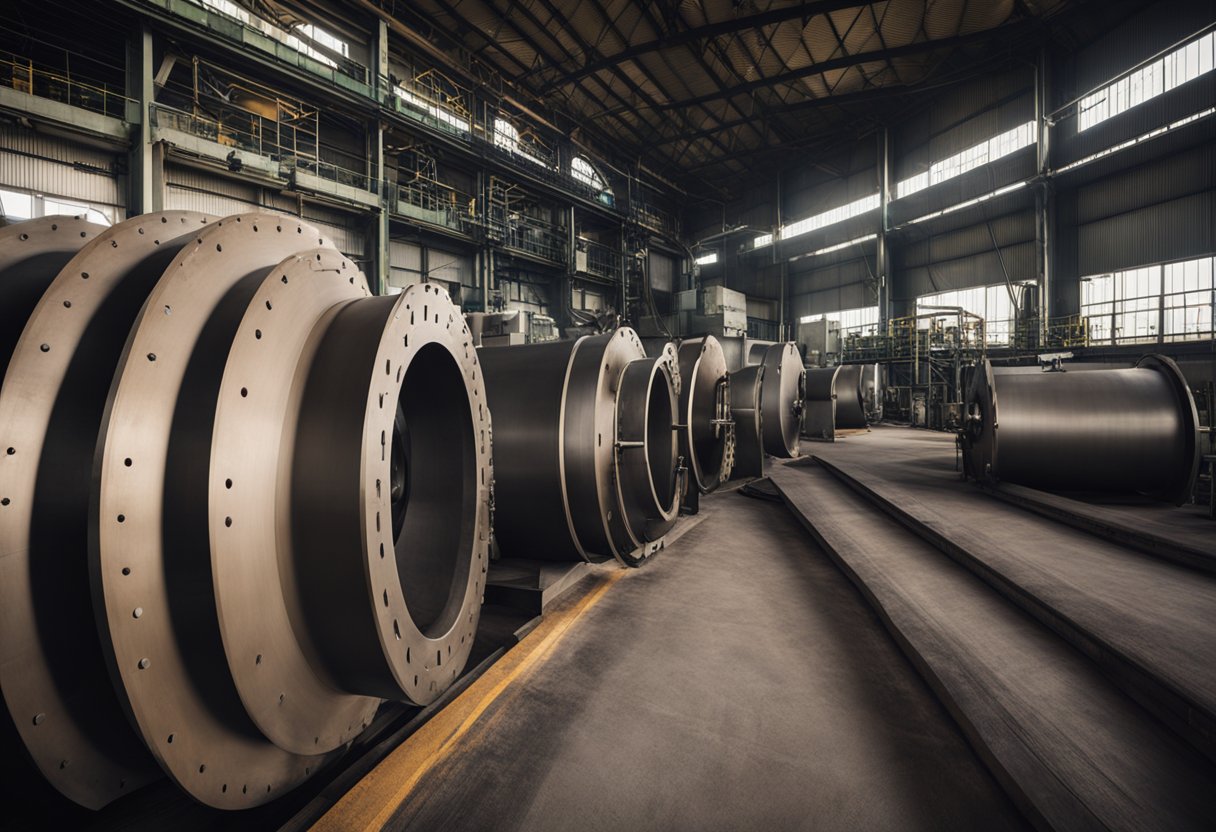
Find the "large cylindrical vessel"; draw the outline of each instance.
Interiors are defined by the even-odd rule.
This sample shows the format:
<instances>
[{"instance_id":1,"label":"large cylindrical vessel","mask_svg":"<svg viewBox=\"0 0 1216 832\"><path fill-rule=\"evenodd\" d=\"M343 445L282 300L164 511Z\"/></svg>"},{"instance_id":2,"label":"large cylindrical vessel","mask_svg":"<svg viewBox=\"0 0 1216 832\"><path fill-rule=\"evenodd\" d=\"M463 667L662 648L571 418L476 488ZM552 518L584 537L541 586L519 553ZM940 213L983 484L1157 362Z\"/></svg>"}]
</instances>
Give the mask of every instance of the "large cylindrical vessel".
<instances>
[{"instance_id":1,"label":"large cylindrical vessel","mask_svg":"<svg viewBox=\"0 0 1216 832\"><path fill-rule=\"evenodd\" d=\"M762 364L765 368L763 382L764 388L761 405L763 411L762 444L765 453L780 458L789 458L798 456L799 436L806 391L806 375L797 347L792 341L769 345L764 351Z\"/></svg>"},{"instance_id":2,"label":"large cylindrical vessel","mask_svg":"<svg viewBox=\"0 0 1216 832\"><path fill-rule=\"evenodd\" d=\"M987 360L974 372L968 393L963 437L967 471L978 480L1002 480L1058 491L1122 491L1143 493L1177 504L1187 498L1198 469L1198 420L1194 400L1180 370L1170 358L1150 355L1142 358L1134 368L1079 372L995 373Z\"/></svg>"},{"instance_id":3,"label":"large cylindrical vessel","mask_svg":"<svg viewBox=\"0 0 1216 832\"><path fill-rule=\"evenodd\" d=\"M257 212L221 219L174 210L131 218L89 239L45 288L14 348L0 399L0 570L0 682L6 706L33 764L62 795L96 809L164 773L199 802L222 809L248 808L275 799L314 774L369 724L383 697L427 705L455 680L473 645L488 558L491 487L489 415L480 370L459 310L437 285L415 285L396 297L372 297L359 270L311 226L294 218Z\"/></svg>"},{"instance_id":4,"label":"large cylindrical vessel","mask_svg":"<svg viewBox=\"0 0 1216 832\"><path fill-rule=\"evenodd\" d=\"M608 334L525 346L483 348L479 351L495 430L496 485L496 537L500 550L509 557L598 562L613 559L635 566L654 551L677 517L681 474L677 469L676 386L678 375L670 350L649 359L635 331L624 327Z\"/></svg>"},{"instance_id":5,"label":"large cylindrical vessel","mask_svg":"<svg viewBox=\"0 0 1216 832\"><path fill-rule=\"evenodd\" d=\"M690 472L691 484L703 493L709 493L730 478L735 442L734 422L731 416L730 381L721 344L712 335L683 341L677 352L681 379L680 402L680 451Z\"/></svg>"},{"instance_id":6,"label":"large cylindrical vessel","mask_svg":"<svg viewBox=\"0 0 1216 832\"><path fill-rule=\"evenodd\" d=\"M763 405L765 365L759 364L745 367L729 374L731 394L731 417L734 423L735 437L735 448L732 478L763 477L764 462L763 431Z\"/></svg>"}]
</instances>

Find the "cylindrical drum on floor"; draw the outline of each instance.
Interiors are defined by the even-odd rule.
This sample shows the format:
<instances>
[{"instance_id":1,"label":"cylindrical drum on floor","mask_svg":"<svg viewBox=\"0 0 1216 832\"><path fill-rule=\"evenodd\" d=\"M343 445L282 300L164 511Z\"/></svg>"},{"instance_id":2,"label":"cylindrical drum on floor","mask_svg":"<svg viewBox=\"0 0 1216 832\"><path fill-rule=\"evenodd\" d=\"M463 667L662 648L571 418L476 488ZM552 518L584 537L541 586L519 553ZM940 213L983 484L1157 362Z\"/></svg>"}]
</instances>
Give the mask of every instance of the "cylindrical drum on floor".
<instances>
[{"instance_id":1,"label":"cylindrical drum on floor","mask_svg":"<svg viewBox=\"0 0 1216 832\"><path fill-rule=\"evenodd\" d=\"M729 374L731 394L731 416L735 426L735 452L731 478L763 477L764 453L762 442L763 419L762 412L763 385L765 370L764 365L752 365Z\"/></svg>"},{"instance_id":2,"label":"cylindrical drum on floor","mask_svg":"<svg viewBox=\"0 0 1216 832\"><path fill-rule=\"evenodd\" d=\"M792 341L770 345L766 350L763 363L765 370L763 383L764 387L761 405L763 412L762 440L764 452L779 458L791 458L798 455L799 435L806 388L805 370L796 347Z\"/></svg>"},{"instance_id":3,"label":"cylindrical drum on floor","mask_svg":"<svg viewBox=\"0 0 1216 832\"><path fill-rule=\"evenodd\" d=\"M711 335L682 342L678 351L681 382L679 420L682 424L680 431L680 451L690 472L692 483L701 493L709 493L730 477L734 448L734 424L731 418L730 383L722 348L718 340Z\"/></svg>"},{"instance_id":4,"label":"cylindrical drum on floor","mask_svg":"<svg viewBox=\"0 0 1216 832\"><path fill-rule=\"evenodd\" d=\"M1193 397L1177 365L1169 358L1152 355L1142 358L1135 368L1079 372L1049 372L1025 374L995 374L987 361L975 371L967 397L966 425L963 431L967 470L978 480L1002 480L1059 491L1114 491L1139 492L1179 504L1188 496L1198 468L1198 419Z\"/></svg>"},{"instance_id":5,"label":"cylindrical drum on floor","mask_svg":"<svg viewBox=\"0 0 1216 832\"><path fill-rule=\"evenodd\" d=\"M614 559L633 566L657 549L658 539L674 521L678 507L675 422L677 368L673 366L674 351L667 350L657 358L648 358L634 330L623 328L607 334L533 345L479 349L494 428L496 524L495 534L501 551L508 557L599 562Z\"/></svg>"},{"instance_id":6,"label":"cylindrical drum on floor","mask_svg":"<svg viewBox=\"0 0 1216 832\"><path fill-rule=\"evenodd\" d=\"M836 408L835 427L839 429L858 429L867 427L861 387L862 375L862 365L841 365L835 379Z\"/></svg>"}]
</instances>

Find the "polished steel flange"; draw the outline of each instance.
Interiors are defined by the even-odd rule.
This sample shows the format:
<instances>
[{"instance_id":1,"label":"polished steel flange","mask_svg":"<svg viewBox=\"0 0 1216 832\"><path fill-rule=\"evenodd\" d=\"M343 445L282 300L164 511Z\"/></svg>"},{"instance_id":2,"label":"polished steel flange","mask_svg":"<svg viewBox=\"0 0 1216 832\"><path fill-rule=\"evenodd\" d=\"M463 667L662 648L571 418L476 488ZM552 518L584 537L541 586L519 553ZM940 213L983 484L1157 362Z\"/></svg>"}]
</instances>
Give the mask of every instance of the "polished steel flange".
<instances>
[{"instance_id":1,"label":"polished steel flange","mask_svg":"<svg viewBox=\"0 0 1216 832\"><path fill-rule=\"evenodd\" d=\"M682 385L679 402L680 452L690 472L691 484L702 493L709 493L730 478L735 446L735 428L731 413L730 381L721 344L713 335L683 341L677 351Z\"/></svg>"},{"instance_id":2,"label":"polished steel flange","mask_svg":"<svg viewBox=\"0 0 1216 832\"><path fill-rule=\"evenodd\" d=\"M46 289L65 265L83 245L103 231L105 227L88 221L81 217L51 216L17 223L0 229L0 380L4 375L9 359L29 316L37 305Z\"/></svg>"},{"instance_id":3,"label":"polished steel flange","mask_svg":"<svg viewBox=\"0 0 1216 832\"><path fill-rule=\"evenodd\" d=\"M271 269L300 249L324 244L314 228L293 219L248 213L222 220L204 228L172 261L150 295L133 330L112 391L94 471L98 489L91 516L93 585L102 639L120 695L144 741L169 776L196 799L220 808L241 808L265 802L308 777L324 757L296 755L276 747L261 734L246 713L227 667L212 584L207 477L217 400L228 351L248 302Z\"/></svg>"},{"instance_id":4,"label":"polished steel flange","mask_svg":"<svg viewBox=\"0 0 1216 832\"><path fill-rule=\"evenodd\" d=\"M100 231L71 218L53 218L30 236L59 244L87 241L44 291L14 349L0 396L0 492L6 499L0 517L0 605L4 610L4 626L0 630L0 683L9 712L31 759L48 782L73 801L95 810L160 775L159 770L121 711L101 651L93 615L88 563L88 522L94 449L111 380L131 326L165 266L210 218L187 211L145 215ZM12 257L12 251L0 244L0 256Z\"/></svg>"}]
</instances>

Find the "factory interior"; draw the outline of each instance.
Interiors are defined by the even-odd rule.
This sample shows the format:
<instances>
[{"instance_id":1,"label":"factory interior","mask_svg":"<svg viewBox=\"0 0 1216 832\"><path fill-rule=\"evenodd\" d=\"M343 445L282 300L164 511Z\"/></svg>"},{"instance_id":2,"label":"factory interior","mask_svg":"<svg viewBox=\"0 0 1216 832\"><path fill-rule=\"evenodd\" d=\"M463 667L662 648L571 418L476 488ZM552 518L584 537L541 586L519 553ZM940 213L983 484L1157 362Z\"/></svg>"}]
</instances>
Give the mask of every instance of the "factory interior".
<instances>
[{"instance_id":1,"label":"factory interior","mask_svg":"<svg viewBox=\"0 0 1216 832\"><path fill-rule=\"evenodd\" d=\"M14 0L0 26L0 830L601 832L751 830L1216 830L1216 0Z\"/></svg>"}]
</instances>

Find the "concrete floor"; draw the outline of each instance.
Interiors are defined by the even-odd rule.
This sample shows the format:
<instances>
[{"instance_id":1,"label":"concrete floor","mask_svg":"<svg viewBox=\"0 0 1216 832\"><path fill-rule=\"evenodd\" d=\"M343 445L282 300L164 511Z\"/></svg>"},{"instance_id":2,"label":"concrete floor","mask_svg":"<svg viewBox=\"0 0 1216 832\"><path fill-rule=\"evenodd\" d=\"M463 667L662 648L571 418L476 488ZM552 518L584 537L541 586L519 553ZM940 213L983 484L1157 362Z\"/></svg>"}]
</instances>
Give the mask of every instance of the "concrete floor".
<instances>
[{"instance_id":1,"label":"concrete floor","mask_svg":"<svg viewBox=\"0 0 1216 832\"><path fill-rule=\"evenodd\" d=\"M621 578L571 630L553 653L494 703L397 808L385 828L403 830L495 830L984 829L1023 828L1024 822L854 588L781 506L726 492L704 500L704 520L648 565Z\"/></svg>"},{"instance_id":2,"label":"concrete floor","mask_svg":"<svg viewBox=\"0 0 1216 832\"><path fill-rule=\"evenodd\" d=\"M1120 621L1098 615L1104 593L1113 583L1096 578L1069 585L1060 577L1036 582L1043 570L1030 568L1040 557L1062 563L1080 559L1084 541L1073 541L1076 549L1057 549L1057 535L1074 530L1025 512L1037 526L1032 531L1018 527L1015 517L984 521L981 508L962 505L973 495L1006 511L1023 513L955 479L927 504L912 504L927 493L900 478L898 490L882 485L903 508L926 516L917 518L936 535L949 534L971 546L983 528L985 544L966 560L950 556L819 465L783 465L771 478L790 505L864 591L901 644L1019 804L1041 827L1058 829L1173 830L1209 829L1216 812L1216 767L1156 718L1159 714L1126 695L1105 662L1105 644L1140 631L1140 620L1130 612L1134 599L1125 599L1129 612ZM1028 615L1017 601L1029 593L1056 592L1050 600L1097 628L1075 646L1062 636L1054 620ZM1151 609L1154 582L1114 563L1102 574L1124 574L1146 599L1142 609ZM989 577L996 568L1018 576L1017 592L1001 593ZM1161 668L1180 668L1165 652L1183 633L1169 639L1161 628ZM848 466L874 480L890 471L879 458L872 467ZM958 517L970 522L958 528L951 525Z\"/></svg>"}]
</instances>

